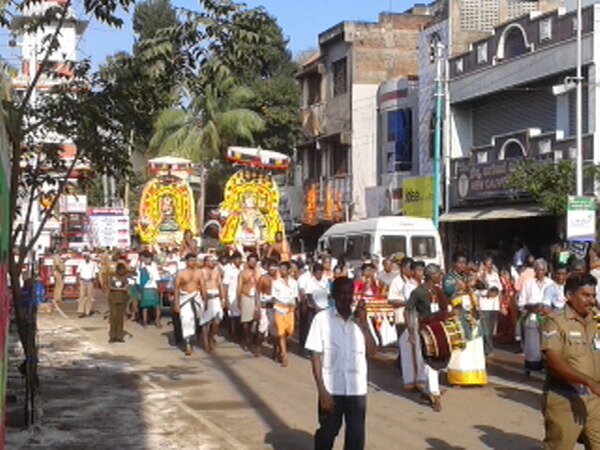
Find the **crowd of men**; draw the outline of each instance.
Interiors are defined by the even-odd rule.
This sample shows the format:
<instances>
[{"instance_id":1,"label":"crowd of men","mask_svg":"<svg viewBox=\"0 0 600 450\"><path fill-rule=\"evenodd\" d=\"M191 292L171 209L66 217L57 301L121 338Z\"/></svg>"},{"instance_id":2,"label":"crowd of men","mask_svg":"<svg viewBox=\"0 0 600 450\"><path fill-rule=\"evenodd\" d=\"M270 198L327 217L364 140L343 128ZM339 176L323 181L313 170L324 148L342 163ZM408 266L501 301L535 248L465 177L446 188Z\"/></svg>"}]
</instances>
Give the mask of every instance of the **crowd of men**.
<instances>
[{"instance_id":1,"label":"crowd of men","mask_svg":"<svg viewBox=\"0 0 600 450\"><path fill-rule=\"evenodd\" d=\"M399 347L399 362L405 387L421 393L435 411L442 411L438 367L423 356L419 334L424 324L462 322L465 345L454 351L447 365L448 383L462 385L483 385L487 383L485 361L496 345L516 343L524 355L524 367L527 373L549 367L545 398L547 448L570 448L559 446L571 440L576 429L588 439L600 439L585 427L594 427L600 408L585 422L568 422L568 405L560 400L567 394L583 399L589 408L599 408L600 355L600 341L591 309L595 304L596 279L587 272L587 262L571 259L548 262L517 251L511 266L498 269L492 256L483 257L481 262L470 261L461 251L452 255L452 265L446 273L438 266L399 255L381 260L364 253L360 266L352 268L341 258L337 259L327 251L294 259L287 244L280 236L275 245L244 254L199 254L192 240L184 240L178 252L169 255L178 262L170 283L173 326L186 355L191 355L196 343L209 353L214 350L221 321L225 320L229 338L257 357L261 356L264 342L271 342L274 359L283 367L288 366L288 340L297 335L300 353L312 353L313 371L319 394L319 419L321 427L315 438L315 448L331 448L344 417L347 430L347 438L363 449L366 384L366 364L352 358L356 366L348 367L348 359L328 357L327 352L351 350L365 356L374 353L378 334L366 313L366 305L375 300L386 299L395 311L393 320ZM128 267L125 261L118 258L115 271L106 270L103 258L98 266L87 255L77 271L80 284L79 312L81 318L91 314L91 282L97 274L102 288L109 293L110 342L123 342L126 335L123 323L127 315L145 326L153 319L156 326L161 327L159 285L165 278L151 252L143 252L136 267ZM337 338L344 344L333 349L326 342ZM61 272L59 257L55 262L55 272ZM596 261L590 256L592 271Z\"/></svg>"}]
</instances>

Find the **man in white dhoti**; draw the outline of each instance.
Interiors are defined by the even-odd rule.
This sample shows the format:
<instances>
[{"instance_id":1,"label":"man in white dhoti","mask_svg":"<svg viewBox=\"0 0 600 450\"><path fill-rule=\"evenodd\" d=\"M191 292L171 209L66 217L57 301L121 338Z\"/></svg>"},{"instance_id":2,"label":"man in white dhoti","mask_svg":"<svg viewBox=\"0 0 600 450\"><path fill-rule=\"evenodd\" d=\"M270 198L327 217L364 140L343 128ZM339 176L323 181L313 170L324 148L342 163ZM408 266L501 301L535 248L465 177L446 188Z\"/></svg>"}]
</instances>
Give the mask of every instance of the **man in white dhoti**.
<instances>
[{"instance_id":1,"label":"man in white dhoti","mask_svg":"<svg viewBox=\"0 0 600 450\"><path fill-rule=\"evenodd\" d=\"M237 295L238 279L242 269L242 256L239 252L235 252L231 257L231 262L225 267L223 275L223 281L224 287L227 293L227 313L229 325L229 337L234 341L238 339L238 331L240 319L240 312L237 300Z\"/></svg>"},{"instance_id":2,"label":"man in white dhoti","mask_svg":"<svg viewBox=\"0 0 600 450\"><path fill-rule=\"evenodd\" d=\"M178 273L175 282L174 311L179 314L181 323L182 333L185 344L185 353L188 357L192 354L191 339L196 333L197 323L200 319L203 311L203 304L202 299L206 297L206 290L202 270L197 268L197 258L195 254L189 254L185 256L186 268L182 271Z\"/></svg>"},{"instance_id":3,"label":"man in white dhoti","mask_svg":"<svg viewBox=\"0 0 600 450\"><path fill-rule=\"evenodd\" d=\"M550 312L550 308L544 305L544 298L546 290L550 289L554 284L552 280L546 276L547 272L547 262L543 259L537 259L534 263L533 268L535 273L534 278L526 281L519 296L518 303L519 310L521 311L521 320L523 324L523 337L524 363L525 371L527 375L532 371L539 371L543 369L543 359L540 347L541 339L541 335L540 326L544 316Z\"/></svg>"},{"instance_id":4,"label":"man in white dhoti","mask_svg":"<svg viewBox=\"0 0 600 450\"><path fill-rule=\"evenodd\" d=\"M413 376L416 381L424 378L425 385L422 393L427 397L433 410L437 412L441 411L441 394L439 386L439 372L424 362L420 346L419 327L421 323L428 323L445 320L448 316L448 302L440 286L442 279L442 272L440 266L433 264L428 264L425 269L425 278L424 283L412 291L407 301L406 306L408 342L414 346L413 357L414 355L413 372L402 376L408 377Z\"/></svg>"},{"instance_id":5,"label":"man in white dhoti","mask_svg":"<svg viewBox=\"0 0 600 450\"><path fill-rule=\"evenodd\" d=\"M203 312L201 317L200 324L202 327L202 335L203 345L206 352L211 353L216 343L216 335L223 316L223 310L225 299L225 293L222 281L221 272L217 264L217 259L215 255L210 255L205 258L205 265L203 269L203 276L206 289L206 299Z\"/></svg>"}]
</instances>

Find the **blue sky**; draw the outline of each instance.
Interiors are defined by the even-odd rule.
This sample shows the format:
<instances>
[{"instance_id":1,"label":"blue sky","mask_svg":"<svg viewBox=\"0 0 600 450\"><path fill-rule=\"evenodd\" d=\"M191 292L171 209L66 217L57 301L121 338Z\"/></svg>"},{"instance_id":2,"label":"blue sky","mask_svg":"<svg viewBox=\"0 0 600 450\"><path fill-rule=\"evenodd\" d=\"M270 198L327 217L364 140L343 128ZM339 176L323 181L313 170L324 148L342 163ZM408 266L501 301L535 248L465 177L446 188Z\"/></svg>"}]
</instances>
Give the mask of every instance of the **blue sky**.
<instances>
[{"instance_id":1,"label":"blue sky","mask_svg":"<svg viewBox=\"0 0 600 450\"><path fill-rule=\"evenodd\" d=\"M263 6L274 16L278 19L279 24L290 41L290 48L294 54L315 46L318 33L344 20L376 21L379 13L385 11L401 12L409 8L415 2L407 0L246 0L246 4L250 7ZM132 43L132 34L130 17L126 16L124 28L116 30L96 22L91 22L86 33L80 43L79 48L81 57L91 57L95 66L101 63L105 57L121 50L129 51ZM191 0L172 0L174 5L191 9L197 6L197 1Z\"/></svg>"}]
</instances>

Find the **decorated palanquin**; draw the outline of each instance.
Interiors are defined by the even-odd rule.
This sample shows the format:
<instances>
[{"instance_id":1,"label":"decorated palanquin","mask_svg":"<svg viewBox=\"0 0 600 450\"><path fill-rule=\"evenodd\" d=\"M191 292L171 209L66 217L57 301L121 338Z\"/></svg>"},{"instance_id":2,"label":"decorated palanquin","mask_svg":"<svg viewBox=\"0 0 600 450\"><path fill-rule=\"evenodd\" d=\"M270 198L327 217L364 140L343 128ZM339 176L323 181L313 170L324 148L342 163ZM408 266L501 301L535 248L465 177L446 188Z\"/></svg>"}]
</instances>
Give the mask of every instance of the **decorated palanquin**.
<instances>
[{"instance_id":1,"label":"decorated palanquin","mask_svg":"<svg viewBox=\"0 0 600 450\"><path fill-rule=\"evenodd\" d=\"M224 193L224 200L220 206L220 216L224 222L221 232L220 239L222 244L235 246L239 248L251 248L264 243L273 243L277 232L284 232L284 225L279 214L279 206L280 196L278 187L272 175L273 171L284 171L288 169L289 158L285 155L275 152L260 149L237 147L229 147L226 159L239 169L227 182Z\"/></svg>"},{"instance_id":2,"label":"decorated palanquin","mask_svg":"<svg viewBox=\"0 0 600 450\"><path fill-rule=\"evenodd\" d=\"M194 198L191 187L184 179L170 174L156 176L146 184L141 197L140 204L138 231L142 242L149 244L171 244L182 240L184 231L189 230L196 234L196 222Z\"/></svg>"}]
</instances>

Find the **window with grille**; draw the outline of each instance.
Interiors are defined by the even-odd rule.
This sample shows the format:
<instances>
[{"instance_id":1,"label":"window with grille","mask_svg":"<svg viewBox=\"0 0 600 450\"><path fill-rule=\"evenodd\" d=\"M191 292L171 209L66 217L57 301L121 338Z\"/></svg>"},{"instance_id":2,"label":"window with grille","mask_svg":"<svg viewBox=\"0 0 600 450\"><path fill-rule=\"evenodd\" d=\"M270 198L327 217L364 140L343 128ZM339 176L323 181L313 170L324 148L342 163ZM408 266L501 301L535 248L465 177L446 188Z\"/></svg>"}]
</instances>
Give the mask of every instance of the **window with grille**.
<instances>
[{"instance_id":1,"label":"window with grille","mask_svg":"<svg viewBox=\"0 0 600 450\"><path fill-rule=\"evenodd\" d=\"M333 95L336 96L346 93L348 89L347 72L347 58L343 58L333 62Z\"/></svg>"},{"instance_id":2,"label":"window with grille","mask_svg":"<svg viewBox=\"0 0 600 450\"><path fill-rule=\"evenodd\" d=\"M486 42L477 46L477 64L483 64L487 63L488 59L488 46L487 42Z\"/></svg>"},{"instance_id":3,"label":"window with grille","mask_svg":"<svg viewBox=\"0 0 600 450\"><path fill-rule=\"evenodd\" d=\"M307 105L310 106L319 103L321 100L321 74L312 74L306 79L307 87L307 92L308 96L307 101Z\"/></svg>"},{"instance_id":4,"label":"window with grille","mask_svg":"<svg viewBox=\"0 0 600 450\"><path fill-rule=\"evenodd\" d=\"M552 22L551 18L549 18L539 22L539 41L542 42L549 40L551 40L552 36Z\"/></svg>"},{"instance_id":5,"label":"window with grille","mask_svg":"<svg viewBox=\"0 0 600 450\"><path fill-rule=\"evenodd\" d=\"M348 146L343 145L340 143L334 143L329 145L330 163L330 176L339 176L348 174Z\"/></svg>"},{"instance_id":6,"label":"window with grille","mask_svg":"<svg viewBox=\"0 0 600 450\"><path fill-rule=\"evenodd\" d=\"M509 20L528 14L531 12L538 10L538 0L510 0L507 5L507 14Z\"/></svg>"},{"instance_id":7,"label":"window with grille","mask_svg":"<svg viewBox=\"0 0 600 450\"><path fill-rule=\"evenodd\" d=\"M460 8L460 21L461 29L467 31L490 31L498 22L498 8L499 10L498 0L462 0Z\"/></svg>"},{"instance_id":8,"label":"window with grille","mask_svg":"<svg viewBox=\"0 0 600 450\"><path fill-rule=\"evenodd\" d=\"M396 171L412 171L412 111L409 107L397 110L387 112L387 142L395 145L389 146L389 150L393 151L393 155L388 155L388 160L392 160Z\"/></svg>"}]
</instances>

